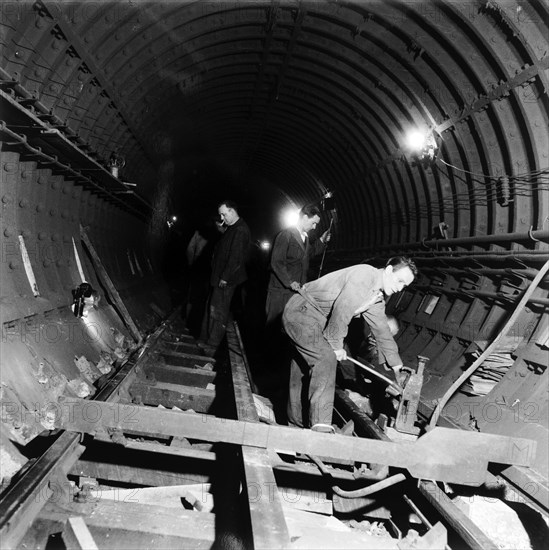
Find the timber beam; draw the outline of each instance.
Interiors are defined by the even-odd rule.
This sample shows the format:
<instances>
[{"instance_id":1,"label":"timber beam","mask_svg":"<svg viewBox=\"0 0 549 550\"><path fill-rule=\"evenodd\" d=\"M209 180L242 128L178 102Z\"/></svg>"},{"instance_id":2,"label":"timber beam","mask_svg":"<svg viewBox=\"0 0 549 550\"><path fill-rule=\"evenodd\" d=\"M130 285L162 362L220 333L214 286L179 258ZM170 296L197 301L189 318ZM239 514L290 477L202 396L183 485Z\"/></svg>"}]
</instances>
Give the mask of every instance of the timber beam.
<instances>
[{"instance_id":1,"label":"timber beam","mask_svg":"<svg viewBox=\"0 0 549 550\"><path fill-rule=\"evenodd\" d=\"M143 369L148 376L153 375L157 381L188 386L194 386L204 388L210 383L215 383L217 373L203 369L191 368L183 366L161 365L148 364Z\"/></svg>"},{"instance_id":2,"label":"timber beam","mask_svg":"<svg viewBox=\"0 0 549 550\"><path fill-rule=\"evenodd\" d=\"M202 414L211 411L215 399L216 401L216 407L219 411L218 403L219 397L216 398L216 391L188 386L184 386L162 382L153 385L145 383L136 382L130 386L129 391L130 395L135 402L153 406L162 406L170 409L174 406L183 410L191 409Z\"/></svg>"},{"instance_id":3,"label":"timber beam","mask_svg":"<svg viewBox=\"0 0 549 550\"><path fill-rule=\"evenodd\" d=\"M435 427L413 443L376 441L335 434L326 434L289 427L269 425L241 420L232 420L201 414L193 414L134 405L128 409L128 405L91 401L75 398L60 399L57 411L56 426L70 431L103 435L111 431L120 431L126 433L151 433L245 446L291 452L295 452L390 466L406 469L413 477L461 484L480 485L486 481L488 462L526 466L531 465L536 453L536 442L528 439Z\"/></svg>"},{"instance_id":4,"label":"timber beam","mask_svg":"<svg viewBox=\"0 0 549 550\"><path fill-rule=\"evenodd\" d=\"M140 548L162 547L195 548L211 548L216 538L215 515L207 513L198 513L180 508L172 508L150 504L143 505L137 502L109 501L100 501L93 503L93 508L85 517L86 524L100 548L111 547ZM65 523L67 516L67 504L60 505L48 502L41 511L39 519ZM82 515L78 505L71 505L75 507L74 515ZM177 545L172 546L174 539L179 539ZM172 544L166 544L165 536ZM149 538L149 542L143 540L143 537Z\"/></svg>"}]
</instances>

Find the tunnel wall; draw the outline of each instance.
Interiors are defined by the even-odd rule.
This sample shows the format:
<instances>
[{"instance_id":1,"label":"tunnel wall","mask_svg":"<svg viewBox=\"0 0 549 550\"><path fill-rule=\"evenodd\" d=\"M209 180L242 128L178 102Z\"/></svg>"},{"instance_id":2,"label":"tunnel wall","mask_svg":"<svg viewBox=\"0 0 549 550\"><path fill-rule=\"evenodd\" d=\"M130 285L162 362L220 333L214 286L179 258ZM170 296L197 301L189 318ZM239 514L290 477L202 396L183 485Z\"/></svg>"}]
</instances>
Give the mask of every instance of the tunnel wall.
<instances>
[{"instance_id":1,"label":"tunnel wall","mask_svg":"<svg viewBox=\"0 0 549 550\"><path fill-rule=\"evenodd\" d=\"M74 142L105 165L114 149L126 155L128 180L153 185L157 180L151 153L157 132L181 134L214 157L231 158L275 182L300 205L317 200L330 188L337 204L336 223L326 261L329 270L365 261L381 262L394 254L407 254L415 260L421 273L413 285L389 304L403 324L398 339L405 363L415 367L417 354L429 357L422 398L431 408L471 361L470 355L495 337L548 256L548 196L547 3L542 1L386 2L154 2L150 3L94 2L16 2L3 4L1 81L3 90ZM70 286L80 282L70 256L71 235L87 261L77 235L82 222L140 328L151 326L160 300L151 290L159 287L148 267L143 224L110 200L76 184L64 195L65 177L45 171L49 188L13 167L2 176L11 182L2 208L10 220L1 236L14 256L2 264L2 311L15 320L45 314L70 304ZM457 391L444 413L463 428L534 437L539 443L535 471L542 479L533 490L544 494L547 509L548 359L549 326L547 282L542 282L510 331L504 354L512 361L485 396ZM34 297L24 276L18 246L20 235L38 247L60 246L66 256L31 258L43 297ZM436 162L421 163L402 147L408 128L431 128L439 144ZM28 354L24 345L12 351Z\"/></svg>"},{"instance_id":2,"label":"tunnel wall","mask_svg":"<svg viewBox=\"0 0 549 550\"><path fill-rule=\"evenodd\" d=\"M2 450L3 476L10 476L24 461L24 452L18 451L14 444L22 449L42 431L51 429L59 395L91 397L115 364L120 364L141 339L169 313L170 304L165 285L154 268L154 260L147 252L147 224L41 163L22 159L20 153L6 150L9 145L3 141L0 151L1 251L0 272L1 372L0 403L2 418ZM96 307L87 307L85 316L76 317L71 308L73 301L72 291L85 280L100 294ZM112 291L112 281L140 334L128 327L128 321ZM81 239L81 227L99 258L100 264Z\"/></svg>"}]
</instances>

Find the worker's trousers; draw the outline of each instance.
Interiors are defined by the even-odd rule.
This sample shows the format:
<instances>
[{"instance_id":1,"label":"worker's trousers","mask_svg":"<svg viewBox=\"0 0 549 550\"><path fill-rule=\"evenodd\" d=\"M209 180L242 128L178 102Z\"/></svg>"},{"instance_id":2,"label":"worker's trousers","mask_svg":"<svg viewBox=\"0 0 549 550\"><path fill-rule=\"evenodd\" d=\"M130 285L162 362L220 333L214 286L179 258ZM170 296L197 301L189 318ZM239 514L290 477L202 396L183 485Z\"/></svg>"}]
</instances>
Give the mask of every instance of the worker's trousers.
<instances>
[{"instance_id":1,"label":"worker's trousers","mask_svg":"<svg viewBox=\"0 0 549 550\"><path fill-rule=\"evenodd\" d=\"M289 424L301 427L310 427L318 423L332 424L332 419L337 361L334 351L323 335L323 330L326 323L326 318L300 295L295 295L290 299L283 313L283 323L284 329L294 344L295 348L290 370L289 397L287 411Z\"/></svg>"},{"instance_id":2,"label":"worker's trousers","mask_svg":"<svg viewBox=\"0 0 549 550\"><path fill-rule=\"evenodd\" d=\"M225 334L229 317L231 302L237 285L226 285L223 289L216 286L211 287L211 291L208 303L208 313L207 344L214 347L218 347Z\"/></svg>"}]
</instances>

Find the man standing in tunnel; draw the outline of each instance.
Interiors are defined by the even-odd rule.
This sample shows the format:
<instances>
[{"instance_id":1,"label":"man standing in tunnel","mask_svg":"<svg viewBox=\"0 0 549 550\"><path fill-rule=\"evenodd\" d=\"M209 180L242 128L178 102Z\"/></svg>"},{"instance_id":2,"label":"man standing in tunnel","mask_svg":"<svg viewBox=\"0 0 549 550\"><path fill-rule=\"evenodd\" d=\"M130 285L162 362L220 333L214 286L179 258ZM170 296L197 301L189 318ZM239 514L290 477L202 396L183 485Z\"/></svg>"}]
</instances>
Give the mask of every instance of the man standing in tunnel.
<instances>
[{"instance_id":1,"label":"man standing in tunnel","mask_svg":"<svg viewBox=\"0 0 549 550\"><path fill-rule=\"evenodd\" d=\"M227 229L217 244L212 259L212 271L210 279L210 294L208 302L207 319L207 335L201 335L206 342L198 342L204 350L213 355L216 351L225 334L230 310L231 301L238 286L247 280L246 264L248 259L251 240L250 231L247 224L239 215L237 205L233 201L225 200L218 205L218 212Z\"/></svg>"},{"instance_id":2,"label":"man standing in tunnel","mask_svg":"<svg viewBox=\"0 0 549 550\"><path fill-rule=\"evenodd\" d=\"M330 237L329 230L325 231L320 238L312 243L309 242L308 233L314 230L320 221L320 210L314 206L305 206L300 211L296 226L284 229L276 236L273 246L270 263L270 278L268 288L266 304L266 332L270 343L280 345L281 316L287 302L301 287L306 282L310 258L322 252Z\"/></svg>"},{"instance_id":3,"label":"man standing in tunnel","mask_svg":"<svg viewBox=\"0 0 549 550\"><path fill-rule=\"evenodd\" d=\"M343 344L351 319L360 315L368 324L376 339L380 355L389 366L396 371L403 366L385 314L385 298L402 290L412 282L417 272L415 264L407 257L394 257L381 269L365 264L350 267L330 273L315 281L305 284L300 294L292 297L286 305L283 315L283 327L295 346L295 351L291 366L288 407L287 411L289 424L301 427L314 427L320 425L331 425L332 419L337 361L345 360L347 356Z\"/></svg>"}]
</instances>

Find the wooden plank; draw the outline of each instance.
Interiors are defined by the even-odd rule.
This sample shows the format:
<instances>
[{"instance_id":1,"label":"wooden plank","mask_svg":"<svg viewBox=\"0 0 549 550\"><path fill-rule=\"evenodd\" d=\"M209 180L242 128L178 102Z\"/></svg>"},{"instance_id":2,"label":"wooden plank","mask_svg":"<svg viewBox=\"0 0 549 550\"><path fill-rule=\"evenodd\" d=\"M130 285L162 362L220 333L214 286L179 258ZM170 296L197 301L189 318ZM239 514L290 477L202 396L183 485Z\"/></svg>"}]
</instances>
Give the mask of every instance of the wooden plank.
<instances>
[{"instance_id":1,"label":"wooden plank","mask_svg":"<svg viewBox=\"0 0 549 550\"><path fill-rule=\"evenodd\" d=\"M94 528L124 531L130 533L137 533L142 536L170 536L195 541L198 548L200 542L212 545L216 537L215 522L215 514L201 513L180 509L158 506L151 504L144 506L130 502L103 501L99 500L91 507L86 509L85 521L95 538ZM66 502L64 507L58 506L52 503L46 503L40 515L41 519L56 521L67 516Z\"/></svg>"},{"instance_id":2,"label":"wooden plank","mask_svg":"<svg viewBox=\"0 0 549 550\"><path fill-rule=\"evenodd\" d=\"M199 414L189 414L156 408L133 406L131 414L123 410L121 404L90 401L76 398L65 398L60 402L56 426L73 431L91 433L115 429L127 432L158 433L213 442L223 442L266 449L268 448L392 466L407 469L413 477L455 483L482 484L486 479L488 462L530 466L535 456L536 442L528 439L435 427L413 443L390 442L365 439L336 434L326 434L295 428L220 418Z\"/></svg>"},{"instance_id":3,"label":"wooden plank","mask_svg":"<svg viewBox=\"0 0 549 550\"><path fill-rule=\"evenodd\" d=\"M214 383L217 373L203 369L191 368L183 366L163 365L154 365L148 364L144 370L148 375L153 374L157 381L188 386L202 387L205 388L208 383Z\"/></svg>"},{"instance_id":4,"label":"wooden plank","mask_svg":"<svg viewBox=\"0 0 549 550\"><path fill-rule=\"evenodd\" d=\"M333 515L333 508L332 501L327 496L325 492L309 491L284 487L279 487L278 490L281 496L281 500L284 508L292 508L305 511L317 513L330 516Z\"/></svg>"},{"instance_id":5,"label":"wooden plank","mask_svg":"<svg viewBox=\"0 0 549 550\"><path fill-rule=\"evenodd\" d=\"M73 517L69 517L62 532L62 538L67 550L99 550L83 518L79 516L75 516Z\"/></svg>"},{"instance_id":6,"label":"wooden plank","mask_svg":"<svg viewBox=\"0 0 549 550\"><path fill-rule=\"evenodd\" d=\"M291 547L297 549L308 549L325 550L337 548L352 550L374 549L379 550L399 550L398 539L367 535L356 529L352 529L334 517L322 515L290 508L284 508L290 534L294 542Z\"/></svg>"},{"instance_id":7,"label":"wooden plank","mask_svg":"<svg viewBox=\"0 0 549 550\"><path fill-rule=\"evenodd\" d=\"M173 351L181 353L195 353L201 350L197 343L193 340L186 340L188 341L176 342L163 342L161 347L162 351L166 350L169 352Z\"/></svg>"},{"instance_id":8,"label":"wooden plank","mask_svg":"<svg viewBox=\"0 0 549 550\"><path fill-rule=\"evenodd\" d=\"M69 475L93 477L91 478L113 482L131 483L135 485L152 486L161 486L203 483L209 482L211 478L209 474L197 472L182 473L160 470L156 470L152 468L129 466L82 460L78 460L69 472Z\"/></svg>"},{"instance_id":9,"label":"wooden plank","mask_svg":"<svg viewBox=\"0 0 549 550\"><path fill-rule=\"evenodd\" d=\"M142 340L142 335L130 314L113 282L105 268L98 254L90 240L84 227L81 224L80 231L81 239L84 243L93 260L96 269L102 281L107 288L112 299L115 303L126 324L139 344Z\"/></svg>"},{"instance_id":10,"label":"wooden plank","mask_svg":"<svg viewBox=\"0 0 549 550\"><path fill-rule=\"evenodd\" d=\"M276 489L277 485L272 468L268 451L264 449L242 446L242 454L252 529L253 544L254 550L286 548L290 545L290 539L284 515L280 493ZM255 408L251 386L245 362L242 342L239 336L237 324L233 323L227 330L227 338L237 412L237 418L259 424L259 418Z\"/></svg>"},{"instance_id":11,"label":"wooden plank","mask_svg":"<svg viewBox=\"0 0 549 550\"><path fill-rule=\"evenodd\" d=\"M144 383L136 382L129 387L129 392L134 400L140 400L143 404L153 406L161 405L169 409L175 406L183 410L191 409L199 413L206 413L210 411L216 395L215 390L185 386L161 382L152 385Z\"/></svg>"},{"instance_id":12,"label":"wooden plank","mask_svg":"<svg viewBox=\"0 0 549 550\"><path fill-rule=\"evenodd\" d=\"M215 364L216 361L215 358L209 356L196 354L173 351L165 349L161 351L161 355L168 361L172 361L176 359L200 361L207 363Z\"/></svg>"},{"instance_id":13,"label":"wooden plank","mask_svg":"<svg viewBox=\"0 0 549 550\"><path fill-rule=\"evenodd\" d=\"M100 489L92 490L91 495L95 499L104 501L130 503L145 505L153 504L157 506L172 508L183 508L182 500L191 492L199 501L206 502L210 494L211 484L207 483L195 484L171 486L127 489L118 488L108 489Z\"/></svg>"},{"instance_id":14,"label":"wooden plank","mask_svg":"<svg viewBox=\"0 0 549 550\"><path fill-rule=\"evenodd\" d=\"M209 461L216 461L216 453L199 449L195 449L191 447L174 447L152 442L136 442L130 441L124 448L130 449L141 450L170 455Z\"/></svg>"}]
</instances>

